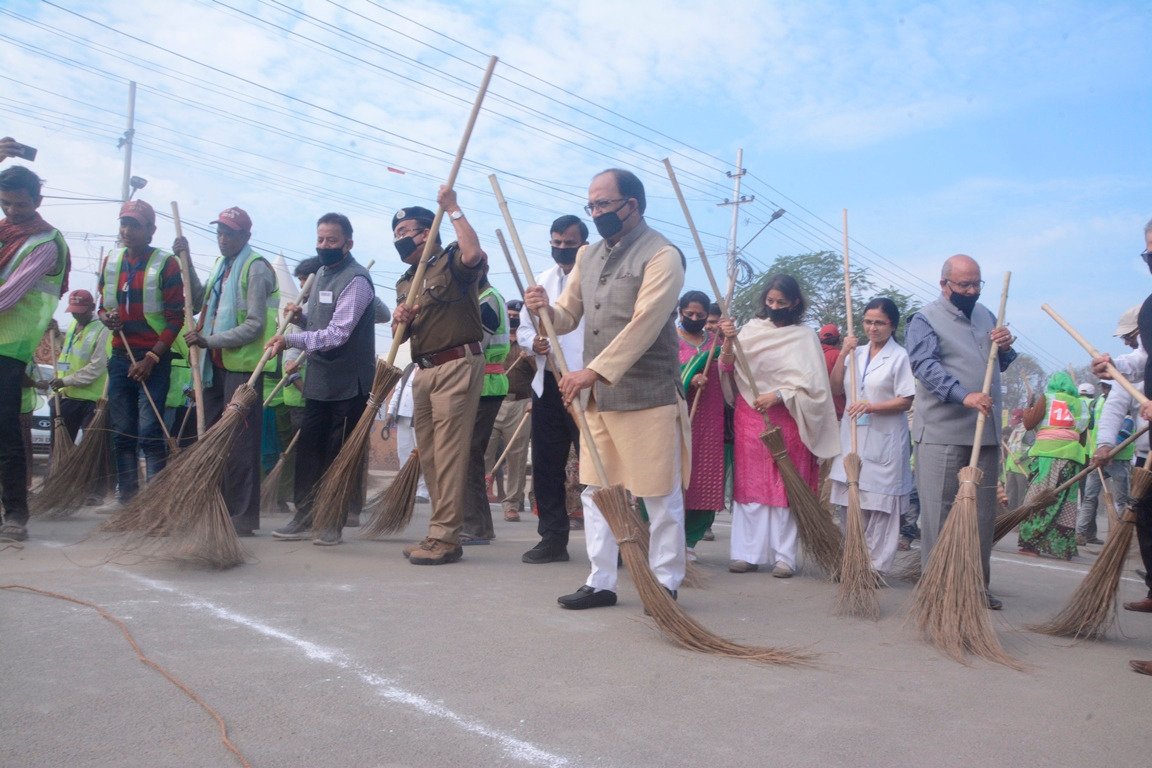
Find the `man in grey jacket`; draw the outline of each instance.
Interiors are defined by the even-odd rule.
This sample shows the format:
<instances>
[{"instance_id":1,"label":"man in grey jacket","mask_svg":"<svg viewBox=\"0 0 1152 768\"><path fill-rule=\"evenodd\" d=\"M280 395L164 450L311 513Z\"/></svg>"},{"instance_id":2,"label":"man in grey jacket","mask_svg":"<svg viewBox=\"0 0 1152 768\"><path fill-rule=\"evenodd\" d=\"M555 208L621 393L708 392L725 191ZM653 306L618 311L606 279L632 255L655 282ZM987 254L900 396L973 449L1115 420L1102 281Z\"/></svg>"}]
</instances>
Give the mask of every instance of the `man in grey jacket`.
<instances>
[{"instance_id":1,"label":"man in grey jacket","mask_svg":"<svg viewBox=\"0 0 1152 768\"><path fill-rule=\"evenodd\" d=\"M1012 347L1014 338L1006 327L997 327L994 314L978 302L983 282L978 262L966 255L958 254L946 259L941 272L941 296L910 318L904 339L916 381L916 405L912 427L922 531L921 558L925 567L958 491L958 471L969 463L974 443L976 422L979 412L987 416L979 442L978 464L983 477L977 492L980 542L988 607L998 611L1003 603L987 592L997 503L996 488L999 471L1000 414L1002 410L1000 375L1017 356ZM982 392L985 368L992 343L998 347L998 364L994 369L990 395Z\"/></svg>"}]
</instances>

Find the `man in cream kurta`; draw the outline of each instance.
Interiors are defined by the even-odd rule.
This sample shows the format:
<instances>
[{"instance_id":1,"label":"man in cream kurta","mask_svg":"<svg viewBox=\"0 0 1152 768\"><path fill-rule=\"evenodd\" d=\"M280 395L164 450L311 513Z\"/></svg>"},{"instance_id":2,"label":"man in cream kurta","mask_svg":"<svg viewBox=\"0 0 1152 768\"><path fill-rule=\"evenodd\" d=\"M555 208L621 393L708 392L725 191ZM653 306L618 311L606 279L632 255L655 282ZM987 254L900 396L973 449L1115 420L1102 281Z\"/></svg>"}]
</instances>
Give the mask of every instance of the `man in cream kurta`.
<instances>
[{"instance_id":1,"label":"man in cream kurta","mask_svg":"<svg viewBox=\"0 0 1152 768\"><path fill-rule=\"evenodd\" d=\"M685 572L683 489L688 481L689 434L686 408L678 384L677 344L673 318L684 281L684 260L678 249L644 222L645 196L642 183L630 172L612 169L597 175L590 184L587 209L603 240L581 250L567 286L550 309L558 334L570 332L584 319L584 360L567 361L570 371L558 384L565 403L586 395L586 415L593 442L603 462L609 484L620 484L644 500L650 519L649 562L657 578L674 598ZM618 544L591 496L606 480L598 476L586 440L581 444L581 482L589 485L582 495L587 547L592 569L584 587L558 600L564 608L583 609L616 604ZM549 309L547 293L538 286L526 292L526 305L535 312Z\"/></svg>"}]
</instances>

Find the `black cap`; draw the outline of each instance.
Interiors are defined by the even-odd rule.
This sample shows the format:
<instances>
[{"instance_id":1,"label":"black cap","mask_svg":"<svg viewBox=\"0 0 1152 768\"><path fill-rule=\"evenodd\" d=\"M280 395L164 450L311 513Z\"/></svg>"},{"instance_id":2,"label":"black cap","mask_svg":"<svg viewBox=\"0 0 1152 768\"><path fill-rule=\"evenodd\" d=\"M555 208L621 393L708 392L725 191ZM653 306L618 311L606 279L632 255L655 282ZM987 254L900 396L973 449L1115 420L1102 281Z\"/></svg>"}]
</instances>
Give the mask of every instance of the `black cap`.
<instances>
[{"instance_id":1,"label":"black cap","mask_svg":"<svg viewBox=\"0 0 1152 768\"><path fill-rule=\"evenodd\" d=\"M392 220L392 228L394 231L400 223L407 220L414 220L420 223L426 227L431 227L435 218L435 214L431 211L425 208L416 206L401 209L396 212Z\"/></svg>"},{"instance_id":2,"label":"black cap","mask_svg":"<svg viewBox=\"0 0 1152 768\"><path fill-rule=\"evenodd\" d=\"M506 308L510 310L519 311L523 308L523 301L515 299L506 302Z\"/></svg>"}]
</instances>

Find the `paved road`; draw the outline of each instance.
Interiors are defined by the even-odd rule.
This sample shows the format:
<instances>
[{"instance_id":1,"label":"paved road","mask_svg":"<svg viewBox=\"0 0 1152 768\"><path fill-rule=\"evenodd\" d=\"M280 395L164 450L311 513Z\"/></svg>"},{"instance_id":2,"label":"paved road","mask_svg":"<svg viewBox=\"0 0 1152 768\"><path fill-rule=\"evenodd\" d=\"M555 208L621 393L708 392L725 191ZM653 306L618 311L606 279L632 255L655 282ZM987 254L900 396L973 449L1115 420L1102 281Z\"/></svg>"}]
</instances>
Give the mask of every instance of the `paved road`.
<instances>
[{"instance_id":1,"label":"paved road","mask_svg":"<svg viewBox=\"0 0 1152 768\"><path fill-rule=\"evenodd\" d=\"M625 575L617 608L564 612L554 598L581 585L587 569L582 534L573 534L572 563L535 566L520 564L519 555L536 541L533 523L499 523L494 545L468 548L463 562L443 567L415 567L400 557L401 545L421 537L429 510L420 508L406 535L387 542L350 541L335 549L272 541L266 533L282 519L267 520L261 536L247 541L251 562L227 572L206 572L120 554L109 564L110 542L85 538L100 519L91 510L68 522L33 522L27 546L0 550L0 581L53 590L100 604L125 621L146 653L169 668L222 714L237 745L255 766L452 766L1013 766L1147 766L1152 745L1147 728L1152 679L1128 671L1128 658L1152 658L1152 617L1128 613L1107 642L1074 644L1019 629L1058 610L1089 563L1027 560L1006 549L995 553L993 586L1007 606L996 618L1006 648L1030 664L1024 674L979 661L963 667L921 643L903 621L911 588L901 583L881 592L883 617L878 623L832 617L833 587L808 574L781 581L763 573L727 574L727 514L717 524L718 541L699 546L708 586L681 591L681 605L712 630L742 642L811 648L821 654L814 668L776 668L681 651L658 635ZM186 768L235 765L207 715L151 669L139 663L118 631L87 608L8 589L0 593L0 766L136 766ZM1142 597L1142 587L1129 570L1121 587L1122 599Z\"/></svg>"}]
</instances>

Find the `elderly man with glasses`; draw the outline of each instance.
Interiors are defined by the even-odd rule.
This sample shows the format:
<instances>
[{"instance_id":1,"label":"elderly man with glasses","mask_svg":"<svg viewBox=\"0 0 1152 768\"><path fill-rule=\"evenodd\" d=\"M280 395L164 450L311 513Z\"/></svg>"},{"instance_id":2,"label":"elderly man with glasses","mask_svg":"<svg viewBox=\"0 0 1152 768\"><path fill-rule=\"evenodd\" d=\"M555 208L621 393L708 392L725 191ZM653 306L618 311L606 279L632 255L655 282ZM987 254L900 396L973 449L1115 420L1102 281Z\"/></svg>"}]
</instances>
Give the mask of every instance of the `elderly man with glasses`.
<instances>
[{"instance_id":1,"label":"elderly man with glasses","mask_svg":"<svg viewBox=\"0 0 1152 768\"><path fill-rule=\"evenodd\" d=\"M979 441L980 451L978 465L984 476L977 492L980 542L988 608L999 611L1003 603L987 592L995 519L1002 403L1000 375L1017 356L1012 347L1014 338L1006 327L997 328L995 314L978 302L983 284L979 264L969 256L960 254L947 258L940 273L941 296L913 315L907 326L905 344L916 381L915 409L911 432L913 440L922 529L921 560L925 566L959 489L957 472L970 461L978 413L987 416ZM985 367L992 344L998 347L998 364L994 369L990 395L982 392Z\"/></svg>"}]
</instances>

